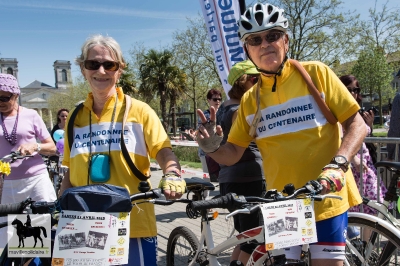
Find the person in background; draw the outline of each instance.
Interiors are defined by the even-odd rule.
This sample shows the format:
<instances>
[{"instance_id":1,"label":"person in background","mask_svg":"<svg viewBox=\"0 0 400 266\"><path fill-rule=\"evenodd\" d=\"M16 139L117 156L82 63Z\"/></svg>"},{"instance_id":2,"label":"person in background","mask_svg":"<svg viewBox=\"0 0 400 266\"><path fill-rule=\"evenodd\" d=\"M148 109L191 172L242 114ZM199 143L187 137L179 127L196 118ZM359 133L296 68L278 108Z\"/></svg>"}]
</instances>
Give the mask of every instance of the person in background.
<instances>
[{"instance_id":1,"label":"person in background","mask_svg":"<svg viewBox=\"0 0 400 266\"><path fill-rule=\"evenodd\" d=\"M285 184L292 183L296 189L311 181L320 183L323 188L322 194L333 193L342 197L342 200L327 198L319 202L314 202L317 242L309 245L313 266L335 266L344 265L347 222L347 212L349 208L362 202L351 171L349 171L349 161L358 151L367 133L363 119L358 112L359 106L343 84L329 67L320 62L299 62L288 59L289 39L287 32L289 21L285 18L283 9L267 3L255 3L244 11L238 21L238 34L248 58L253 62L260 74L260 81L243 95L235 122L230 130L227 141L224 145L220 145L223 135L222 127L216 125L216 110L211 106L209 122L205 117L201 110L196 110L202 121L197 136L198 143L205 153L221 164L232 165L238 162L251 142L255 141L261 153L265 178L269 189L283 190ZM289 259L300 259L301 246L280 250ZM305 80L309 75L319 90L313 97ZM283 259L283 254L273 253L274 259ZM342 139L339 122L346 131ZM307 71L303 76L299 70Z\"/></svg>"},{"instance_id":2,"label":"person in background","mask_svg":"<svg viewBox=\"0 0 400 266\"><path fill-rule=\"evenodd\" d=\"M4 157L12 152L18 151L23 155L32 155L32 157L17 160L11 164L11 173L5 177L1 197L1 204L6 204L20 202L30 197L34 201L56 201L56 195L52 184L50 180L46 166L41 156L53 154L56 152L56 147L42 119L36 111L25 107L19 106L18 101L20 94L20 89L17 80L14 76L7 74L0 74L0 114L1 118L0 141L0 157ZM7 227L0 229L0 235L5 237L0 237L0 248L4 248L7 242ZM1 217L0 222L7 221L7 217Z\"/></svg>"},{"instance_id":3,"label":"person in background","mask_svg":"<svg viewBox=\"0 0 400 266\"><path fill-rule=\"evenodd\" d=\"M75 60L90 88L90 92L73 122L68 120L66 124L73 123L73 131L74 137L71 151L69 147L68 138L64 140L64 155L62 164L69 167L69 171L65 175L60 190L60 196L66 188L84 186L96 182L114 185L126 188L130 194L138 193L140 179L133 174L121 153L121 137L122 123L126 105L126 96L120 87L115 87L126 65L120 46L112 37L99 35L95 35L87 39L82 46L81 53ZM156 113L145 103L132 98L132 105L127 116L126 127L124 127L126 147L134 164L144 175L149 176L150 172L150 157L155 158L163 171L164 175L159 184L167 199L180 198L185 191L185 182L181 177L181 169L178 160L172 151L170 140L161 123ZM150 203L140 204L141 211L133 207L130 216L130 236L128 265L136 265L157 266L157 232L154 205ZM94 180L90 170L93 161L92 157L99 154L105 159L109 158L109 171ZM92 135L91 132L103 132L113 132L107 135ZM85 145L88 141L100 143L92 146Z\"/></svg>"},{"instance_id":4,"label":"person in background","mask_svg":"<svg viewBox=\"0 0 400 266\"><path fill-rule=\"evenodd\" d=\"M374 165L374 163L365 142L362 142L362 151L357 153L351 161L351 167L354 177L360 191L360 184L362 181L363 187L362 194L372 200L377 200L382 203L387 190L382 180L378 186L377 170ZM355 76L351 75L344 75L339 78L343 83L359 105L361 105L362 99L359 83ZM372 109L370 112L363 112L362 116L365 122L365 126L368 132L371 132L374 116ZM364 213L376 215L376 210L367 206L363 206ZM360 206L354 206L348 210L354 212L361 212ZM361 182L360 177L361 179L360 167L361 163L363 164L363 178ZM380 197L378 200L378 190ZM361 153L363 158L361 162Z\"/></svg>"},{"instance_id":5,"label":"person in background","mask_svg":"<svg viewBox=\"0 0 400 266\"><path fill-rule=\"evenodd\" d=\"M68 109L63 108L59 110L58 109L57 116L57 123L56 123L51 131L51 136L55 144L58 142L54 139L54 132L61 129L61 130L65 130L65 126L69 111ZM49 160L53 162L58 163L59 159L58 155L54 155L49 157Z\"/></svg>"},{"instance_id":6,"label":"person in background","mask_svg":"<svg viewBox=\"0 0 400 266\"><path fill-rule=\"evenodd\" d=\"M69 110L64 108L63 108L59 110L58 109L57 116L57 123L56 123L51 131L51 135L53 139L54 142L56 143L56 141L54 139L53 135L55 131L60 129L65 130L65 127L67 119L69 112Z\"/></svg>"},{"instance_id":7,"label":"person in background","mask_svg":"<svg viewBox=\"0 0 400 266\"><path fill-rule=\"evenodd\" d=\"M387 137L396 138L400 138L400 94L398 93L397 93L394 98L392 104L392 108L391 112L389 128ZM396 144L387 144L388 158L388 159L392 161L396 159L395 156L396 154ZM400 156L400 144L398 144L399 146L398 153L397 151L399 157ZM399 160L398 156L397 160Z\"/></svg>"},{"instance_id":8,"label":"person in background","mask_svg":"<svg viewBox=\"0 0 400 266\"><path fill-rule=\"evenodd\" d=\"M244 152L239 161L232 165L220 165L219 177L218 179L220 186L220 194L225 195L229 193L235 193L238 195L262 197L266 189L262 165L262 160L261 155L255 143L251 142ZM224 137L221 144L226 142L229 132L237 116L240 101L244 93L257 83L259 77L259 73L254 65L251 61L247 60L235 64L230 71L228 77L228 82L232 87L228 94L229 98L220 109L217 120L219 121L223 131ZM243 214L234 216L234 224L235 228L239 233L259 226L259 213L257 212L249 215ZM231 261L239 260L245 265L257 245L252 243L245 243L236 246L231 256Z\"/></svg>"},{"instance_id":9,"label":"person in background","mask_svg":"<svg viewBox=\"0 0 400 266\"><path fill-rule=\"evenodd\" d=\"M220 91L216 89L212 89L210 90L209 90L206 96L209 107L213 107L217 112L222 102L222 96L221 91ZM203 173L209 173L207 166L205 155L206 157L206 155L203 150L199 147L198 152L198 153L202 166ZM208 119L210 118L210 109L208 109L203 111L204 116ZM199 117L198 122L201 125L201 121Z\"/></svg>"}]
</instances>

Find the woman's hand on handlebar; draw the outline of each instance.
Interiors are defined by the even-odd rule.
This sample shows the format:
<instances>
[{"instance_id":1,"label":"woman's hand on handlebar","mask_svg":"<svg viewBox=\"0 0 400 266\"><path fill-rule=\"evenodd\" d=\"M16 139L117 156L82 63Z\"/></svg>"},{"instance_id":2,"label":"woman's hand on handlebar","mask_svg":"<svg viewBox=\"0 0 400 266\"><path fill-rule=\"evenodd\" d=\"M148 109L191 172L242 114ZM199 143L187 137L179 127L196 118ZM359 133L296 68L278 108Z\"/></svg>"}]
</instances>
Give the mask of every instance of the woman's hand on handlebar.
<instances>
[{"instance_id":1,"label":"woman's hand on handlebar","mask_svg":"<svg viewBox=\"0 0 400 266\"><path fill-rule=\"evenodd\" d=\"M19 146L17 150L21 155L31 155L36 152L37 152L38 145L35 141L35 143L24 143Z\"/></svg>"}]
</instances>

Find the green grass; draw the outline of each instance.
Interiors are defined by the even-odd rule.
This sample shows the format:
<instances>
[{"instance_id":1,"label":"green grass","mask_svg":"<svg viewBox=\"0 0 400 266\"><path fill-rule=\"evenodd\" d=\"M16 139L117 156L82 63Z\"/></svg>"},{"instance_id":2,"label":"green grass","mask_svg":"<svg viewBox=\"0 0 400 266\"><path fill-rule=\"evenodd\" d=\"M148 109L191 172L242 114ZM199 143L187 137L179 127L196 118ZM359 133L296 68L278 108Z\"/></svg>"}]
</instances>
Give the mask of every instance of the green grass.
<instances>
[{"instance_id":1,"label":"green grass","mask_svg":"<svg viewBox=\"0 0 400 266\"><path fill-rule=\"evenodd\" d=\"M373 137L387 137L388 132L373 132Z\"/></svg>"},{"instance_id":2,"label":"green grass","mask_svg":"<svg viewBox=\"0 0 400 266\"><path fill-rule=\"evenodd\" d=\"M177 157L180 163L181 167L194 168L202 169L202 167L198 154L198 148L196 147L177 146L173 146L173 151ZM157 162L153 159L151 159L151 162Z\"/></svg>"}]
</instances>

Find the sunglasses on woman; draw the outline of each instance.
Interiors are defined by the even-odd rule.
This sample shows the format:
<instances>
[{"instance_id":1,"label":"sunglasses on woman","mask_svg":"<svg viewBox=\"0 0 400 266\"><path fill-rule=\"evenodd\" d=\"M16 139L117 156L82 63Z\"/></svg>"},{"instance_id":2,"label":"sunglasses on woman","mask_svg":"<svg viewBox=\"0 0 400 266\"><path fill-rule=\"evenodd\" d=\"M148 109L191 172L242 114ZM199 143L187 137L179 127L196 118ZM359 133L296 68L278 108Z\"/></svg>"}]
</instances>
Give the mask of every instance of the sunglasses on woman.
<instances>
[{"instance_id":1,"label":"sunglasses on woman","mask_svg":"<svg viewBox=\"0 0 400 266\"><path fill-rule=\"evenodd\" d=\"M352 93L359 94L361 90L359 87L355 87L357 88L347 88L350 93Z\"/></svg>"},{"instance_id":2,"label":"sunglasses on woman","mask_svg":"<svg viewBox=\"0 0 400 266\"><path fill-rule=\"evenodd\" d=\"M275 31L277 32L273 32L269 33L262 37L263 36L258 36L250 37L246 39L246 43L247 43L252 46L258 46L262 44L263 38L269 43L271 43L275 42L282 37L284 33L279 31Z\"/></svg>"},{"instance_id":3,"label":"sunglasses on woman","mask_svg":"<svg viewBox=\"0 0 400 266\"><path fill-rule=\"evenodd\" d=\"M119 63L114 61L109 61L99 62L95 60L85 60L84 63L84 67L89 70L97 70L101 67L99 66L103 66L104 70L111 71L117 71L119 68Z\"/></svg>"},{"instance_id":4,"label":"sunglasses on woman","mask_svg":"<svg viewBox=\"0 0 400 266\"><path fill-rule=\"evenodd\" d=\"M13 94L9 96L0 96L0 102L9 102L14 95Z\"/></svg>"},{"instance_id":5,"label":"sunglasses on woman","mask_svg":"<svg viewBox=\"0 0 400 266\"><path fill-rule=\"evenodd\" d=\"M211 99L215 102L220 101L221 103L222 99L223 98L213 98Z\"/></svg>"}]
</instances>

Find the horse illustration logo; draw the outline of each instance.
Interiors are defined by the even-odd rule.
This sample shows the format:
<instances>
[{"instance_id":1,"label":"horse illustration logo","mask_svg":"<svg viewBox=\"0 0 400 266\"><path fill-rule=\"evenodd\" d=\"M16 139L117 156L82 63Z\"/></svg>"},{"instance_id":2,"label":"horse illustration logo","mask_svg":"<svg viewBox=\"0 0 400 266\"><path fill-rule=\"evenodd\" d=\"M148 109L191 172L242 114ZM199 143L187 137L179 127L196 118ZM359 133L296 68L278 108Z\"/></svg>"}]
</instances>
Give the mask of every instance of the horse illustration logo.
<instances>
[{"instance_id":1,"label":"horse illustration logo","mask_svg":"<svg viewBox=\"0 0 400 266\"><path fill-rule=\"evenodd\" d=\"M11 224L16 228L17 234L19 239L19 243L18 248L20 248L22 242L22 247L24 247L24 239L28 237L34 237L34 244L33 248L35 248L37 243L38 238L41 242L41 246L43 249L43 241L41 237L41 231L43 231L43 234L45 238L47 237L47 233L45 227L41 226L32 227L31 224L31 220L29 214L27 216L27 220L25 224L25 225L19 220L16 217Z\"/></svg>"}]
</instances>

